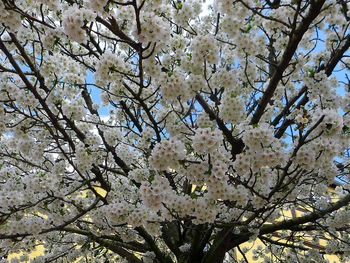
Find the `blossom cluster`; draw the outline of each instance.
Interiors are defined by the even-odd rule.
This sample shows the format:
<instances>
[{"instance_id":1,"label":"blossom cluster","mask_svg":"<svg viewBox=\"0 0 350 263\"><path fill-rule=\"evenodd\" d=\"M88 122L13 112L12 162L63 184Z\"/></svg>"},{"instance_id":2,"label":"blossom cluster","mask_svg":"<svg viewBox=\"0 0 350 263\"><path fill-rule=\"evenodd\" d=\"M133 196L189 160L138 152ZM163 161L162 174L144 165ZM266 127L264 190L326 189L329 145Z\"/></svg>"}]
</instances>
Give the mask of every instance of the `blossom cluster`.
<instances>
[{"instance_id":1,"label":"blossom cluster","mask_svg":"<svg viewBox=\"0 0 350 263\"><path fill-rule=\"evenodd\" d=\"M185 100L190 98L191 92L190 88L188 84L187 80L184 79L184 73L178 70L175 70L175 71L167 73L163 73L161 76L159 81L161 85L161 90L163 97L167 99L168 100L172 101L179 97L180 97Z\"/></svg>"},{"instance_id":2,"label":"blossom cluster","mask_svg":"<svg viewBox=\"0 0 350 263\"><path fill-rule=\"evenodd\" d=\"M84 42L87 38L87 37L83 28L81 28L85 25L86 21L92 21L95 17L95 15L91 10L83 8L79 8L79 6L75 4L71 6L65 11L63 15L62 24L64 31L68 36L68 37L74 41L80 42Z\"/></svg>"},{"instance_id":3,"label":"blossom cluster","mask_svg":"<svg viewBox=\"0 0 350 263\"><path fill-rule=\"evenodd\" d=\"M213 131L209 128L200 128L198 129L197 129L195 134L193 137L193 148L195 152L203 154L210 153L211 153L217 150L221 144L223 138L222 134L220 130L216 129Z\"/></svg>"},{"instance_id":4,"label":"blossom cluster","mask_svg":"<svg viewBox=\"0 0 350 263\"><path fill-rule=\"evenodd\" d=\"M107 85L109 81L110 83L115 77L117 80L118 73L126 72L130 69L130 65L125 63L124 62L121 56L118 56L114 54L106 52L101 57L97 62L96 65L96 72L94 73L94 77L96 81L97 84L102 85Z\"/></svg>"},{"instance_id":5,"label":"blossom cluster","mask_svg":"<svg viewBox=\"0 0 350 263\"><path fill-rule=\"evenodd\" d=\"M174 168L178 166L178 161L180 161L184 159L186 152L185 145L180 141L175 139L171 139L169 140L164 140L160 143L155 145L155 146L149 159L150 164L154 169L165 170L169 168Z\"/></svg>"},{"instance_id":6,"label":"blossom cluster","mask_svg":"<svg viewBox=\"0 0 350 263\"><path fill-rule=\"evenodd\" d=\"M234 124L238 124L242 122L243 122L245 115L245 110L244 99L242 98L229 93L230 92L225 92L222 98L222 103L221 103L219 108L221 117L225 122Z\"/></svg>"},{"instance_id":7,"label":"blossom cluster","mask_svg":"<svg viewBox=\"0 0 350 263\"><path fill-rule=\"evenodd\" d=\"M166 43L168 41L169 37L169 26L161 17L154 15L154 13L149 12L145 12L141 14L140 23L141 28L140 28L136 25L134 26L133 33L132 33L134 36L138 41L147 45L148 42L162 43Z\"/></svg>"},{"instance_id":8,"label":"blossom cluster","mask_svg":"<svg viewBox=\"0 0 350 263\"><path fill-rule=\"evenodd\" d=\"M211 64L216 64L219 60L219 51L216 40L209 34L204 36L199 36L193 39L191 45L191 49L193 52L192 57L196 65L201 64L202 64L204 60Z\"/></svg>"},{"instance_id":9,"label":"blossom cluster","mask_svg":"<svg viewBox=\"0 0 350 263\"><path fill-rule=\"evenodd\" d=\"M5 6L3 2L1 2L0 5L0 18L3 23L4 23L13 30L19 29L17 28L21 26L21 19L19 14L11 10L6 10Z\"/></svg>"}]
</instances>

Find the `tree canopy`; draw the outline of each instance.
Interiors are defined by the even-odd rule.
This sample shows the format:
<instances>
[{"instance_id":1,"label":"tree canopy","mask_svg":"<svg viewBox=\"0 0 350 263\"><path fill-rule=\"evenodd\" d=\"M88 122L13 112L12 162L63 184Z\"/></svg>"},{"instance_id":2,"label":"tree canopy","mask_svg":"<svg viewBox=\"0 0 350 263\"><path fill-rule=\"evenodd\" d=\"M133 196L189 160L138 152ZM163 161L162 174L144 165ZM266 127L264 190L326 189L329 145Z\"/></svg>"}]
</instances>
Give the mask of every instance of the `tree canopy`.
<instances>
[{"instance_id":1,"label":"tree canopy","mask_svg":"<svg viewBox=\"0 0 350 263\"><path fill-rule=\"evenodd\" d=\"M19 251L23 255L10 262L26 262L30 250L43 243L46 253L29 262L59 262L200 263L247 262L245 243L259 240L265 245L254 247L254 258L264 262L327 262L326 255L336 254L341 262L350 262L350 191L349 181L350 85L348 77L350 37L350 3L344 0L218 0L210 4L200 0L0 0L0 252L1 262L7 262L6 256ZM303 209L304 213L294 213L295 208ZM293 217L286 217L286 211L292 211Z\"/></svg>"}]
</instances>

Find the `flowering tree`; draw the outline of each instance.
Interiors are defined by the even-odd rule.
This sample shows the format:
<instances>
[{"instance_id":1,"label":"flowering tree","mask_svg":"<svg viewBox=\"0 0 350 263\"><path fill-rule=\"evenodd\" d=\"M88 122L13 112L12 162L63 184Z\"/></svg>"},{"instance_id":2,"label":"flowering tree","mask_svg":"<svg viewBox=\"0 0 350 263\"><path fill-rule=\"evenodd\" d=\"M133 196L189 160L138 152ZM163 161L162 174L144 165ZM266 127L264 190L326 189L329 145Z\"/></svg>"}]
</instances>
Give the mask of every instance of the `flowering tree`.
<instances>
[{"instance_id":1,"label":"flowering tree","mask_svg":"<svg viewBox=\"0 0 350 263\"><path fill-rule=\"evenodd\" d=\"M218 263L239 261L235 255L241 253L241 261L247 262L244 247L248 241L260 240L265 246L255 248L254 256L266 262L326 262L325 255L336 254L342 262L349 260L350 187L347 179L349 163L350 102L349 83L346 74L350 61L346 53L350 46L350 5L344 0L218 0L211 6L203 8L201 0L0 0L0 7L0 238L0 255L5 263L7 254L21 252L20 262L28 260L27 252L39 244L45 244L45 255L35 258L31 262L98 262ZM333 198L328 189L337 176L344 180L336 189L338 199ZM284 212L295 207L304 208L304 213L295 214L293 218L284 217ZM314 246L322 237L325 246ZM96 91L100 92L100 100L96 98Z\"/></svg>"}]
</instances>

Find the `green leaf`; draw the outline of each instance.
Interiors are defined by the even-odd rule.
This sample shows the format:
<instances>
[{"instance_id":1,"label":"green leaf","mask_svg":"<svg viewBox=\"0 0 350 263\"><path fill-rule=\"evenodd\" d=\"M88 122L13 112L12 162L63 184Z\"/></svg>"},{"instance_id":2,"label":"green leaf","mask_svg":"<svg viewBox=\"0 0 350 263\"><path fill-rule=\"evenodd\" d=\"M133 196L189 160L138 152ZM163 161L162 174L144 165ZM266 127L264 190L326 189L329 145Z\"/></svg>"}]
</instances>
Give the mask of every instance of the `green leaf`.
<instances>
[{"instance_id":1,"label":"green leaf","mask_svg":"<svg viewBox=\"0 0 350 263\"><path fill-rule=\"evenodd\" d=\"M309 69L309 77L313 78L315 74L315 69L311 69L310 71Z\"/></svg>"},{"instance_id":2,"label":"green leaf","mask_svg":"<svg viewBox=\"0 0 350 263\"><path fill-rule=\"evenodd\" d=\"M153 182L155 177L154 174L151 174L148 178L148 182L151 183Z\"/></svg>"},{"instance_id":3,"label":"green leaf","mask_svg":"<svg viewBox=\"0 0 350 263\"><path fill-rule=\"evenodd\" d=\"M204 174L211 175L212 171L212 166L210 166L208 170L205 172L204 173Z\"/></svg>"},{"instance_id":4,"label":"green leaf","mask_svg":"<svg viewBox=\"0 0 350 263\"><path fill-rule=\"evenodd\" d=\"M91 155L92 153L91 149L87 148L86 151L88 155Z\"/></svg>"},{"instance_id":5,"label":"green leaf","mask_svg":"<svg viewBox=\"0 0 350 263\"><path fill-rule=\"evenodd\" d=\"M64 209L61 208L59 211L60 215L63 216L65 215L65 213Z\"/></svg>"},{"instance_id":6,"label":"green leaf","mask_svg":"<svg viewBox=\"0 0 350 263\"><path fill-rule=\"evenodd\" d=\"M330 123L326 123L326 128L327 130L331 130L333 126L334 125Z\"/></svg>"},{"instance_id":7,"label":"green leaf","mask_svg":"<svg viewBox=\"0 0 350 263\"><path fill-rule=\"evenodd\" d=\"M194 192L193 191L190 195L191 199L198 199L199 196Z\"/></svg>"},{"instance_id":8,"label":"green leaf","mask_svg":"<svg viewBox=\"0 0 350 263\"><path fill-rule=\"evenodd\" d=\"M251 30L252 29L252 25L249 25L247 29L242 32L247 33L249 33Z\"/></svg>"}]
</instances>

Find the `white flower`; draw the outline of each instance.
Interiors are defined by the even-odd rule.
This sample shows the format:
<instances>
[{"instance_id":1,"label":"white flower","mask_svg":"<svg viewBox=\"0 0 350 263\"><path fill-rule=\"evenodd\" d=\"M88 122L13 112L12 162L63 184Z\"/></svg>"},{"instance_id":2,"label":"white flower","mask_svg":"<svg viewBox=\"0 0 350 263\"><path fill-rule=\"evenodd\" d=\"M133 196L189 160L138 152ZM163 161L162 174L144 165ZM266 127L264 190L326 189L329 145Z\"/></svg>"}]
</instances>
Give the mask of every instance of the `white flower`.
<instances>
[{"instance_id":1,"label":"white flower","mask_svg":"<svg viewBox=\"0 0 350 263\"><path fill-rule=\"evenodd\" d=\"M187 243L183 244L183 245L179 247L179 250L184 253L184 252L188 252L191 248L191 244Z\"/></svg>"}]
</instances>

